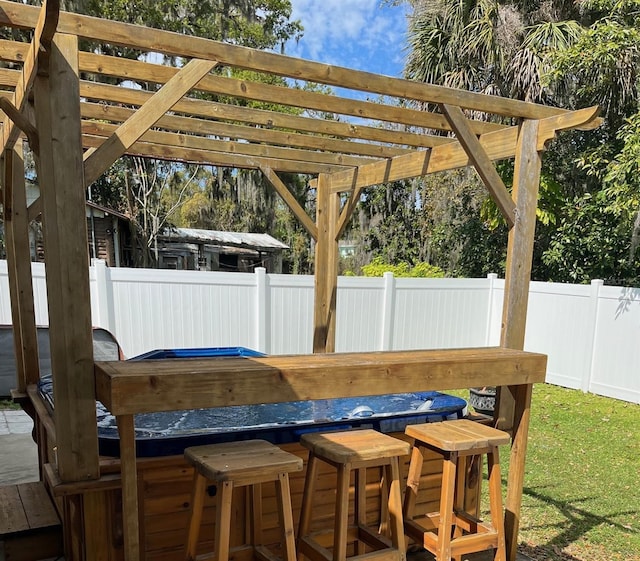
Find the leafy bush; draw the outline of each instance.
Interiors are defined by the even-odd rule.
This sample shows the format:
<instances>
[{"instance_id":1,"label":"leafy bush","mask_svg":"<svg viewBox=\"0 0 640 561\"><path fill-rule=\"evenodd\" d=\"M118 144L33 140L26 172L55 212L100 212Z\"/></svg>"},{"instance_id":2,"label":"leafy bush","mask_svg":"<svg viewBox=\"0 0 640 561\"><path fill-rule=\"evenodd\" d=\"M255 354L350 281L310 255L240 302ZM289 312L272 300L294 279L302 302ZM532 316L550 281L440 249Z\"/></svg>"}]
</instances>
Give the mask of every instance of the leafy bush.
<instances>
[{"instance_id":1,"label":"leafy bush","mask_svg":"<svg viewBox=\"0 0 640 561\"><path fill-rule=\"evenodd\" d=\"M394 265L383 262L382 258L376 257L367 265L361 266L362 274L367 277L382 277L385 272L391 272L394 276L399 277L430 278L444 278L444 271L438 267L425 262L420 262L413 266L406 262L401 262Z\"/></svg>"}]
</instances>

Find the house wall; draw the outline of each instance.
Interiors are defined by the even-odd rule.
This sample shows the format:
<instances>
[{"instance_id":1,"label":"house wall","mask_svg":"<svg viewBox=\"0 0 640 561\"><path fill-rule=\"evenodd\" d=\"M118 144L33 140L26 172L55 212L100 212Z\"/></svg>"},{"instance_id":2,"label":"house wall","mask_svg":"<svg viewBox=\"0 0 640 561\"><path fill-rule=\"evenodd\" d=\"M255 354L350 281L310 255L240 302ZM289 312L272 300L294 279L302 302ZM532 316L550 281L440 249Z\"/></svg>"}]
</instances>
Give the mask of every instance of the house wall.
<instances>
[{"instance_id":1,"label":"house wall","mask_svg":"<svg viewBox=\"0 0 640 561\"><path fill-rule=\"evenodd\" d=\"M255 273L237 273L109 268L99 260L90 269L93 324L113 332L128 357L158 348L244 346L272 354L304 354L312 352L313 329L313 276L266 274L262 268ZM491 275L486 279L403 279L388 274L383 278L341 277L338 284L336 348L337 352L493 346L499 344L504 281ZM640 299L640 289L603 286L600 280L588 285L571 285L531 282L525 349L549 355L547 382L640 403ZM48 325L44 265L33 263L36 323ZM6 262L0 260L0 323L11 324Z\"/></svg>"}]
</instances>

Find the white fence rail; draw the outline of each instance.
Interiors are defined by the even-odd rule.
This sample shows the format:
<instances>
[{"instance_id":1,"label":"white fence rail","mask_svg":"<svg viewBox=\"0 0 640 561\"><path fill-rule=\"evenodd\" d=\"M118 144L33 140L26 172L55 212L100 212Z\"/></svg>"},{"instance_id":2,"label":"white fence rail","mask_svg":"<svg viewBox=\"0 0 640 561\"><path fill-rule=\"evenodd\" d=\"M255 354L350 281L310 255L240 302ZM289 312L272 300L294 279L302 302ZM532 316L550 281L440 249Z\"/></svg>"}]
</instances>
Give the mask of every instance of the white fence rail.
<instances>
[{"instance_id":1,"label":"white fence rail","mask_svg":"<svg viewBox=\"0 0 640 561\"><path fill-rule=\"evenodd\" d=\"M313 280L312 276L268 275L261 269L256 274L107 268L103 262L95 260L90 272L93 325L110 330L119 340L127 357L160 348L245 346L271 354L310 354L313 337ZM499 344L502 302L505 282L491 275L486 279L404 279L387 274L384 278L340 277L338 285L336 351L361 351L469 347ZM549 355L547 380L551 383L640 403L640 289L607 287L598 280L589 285L570 285L535 282L531 284L525 349ZM48 325L44 265L36 263L32 265L37 324ZM0 261L0 324L11 324L6 262Z\"/></svg>"}]
</instances>

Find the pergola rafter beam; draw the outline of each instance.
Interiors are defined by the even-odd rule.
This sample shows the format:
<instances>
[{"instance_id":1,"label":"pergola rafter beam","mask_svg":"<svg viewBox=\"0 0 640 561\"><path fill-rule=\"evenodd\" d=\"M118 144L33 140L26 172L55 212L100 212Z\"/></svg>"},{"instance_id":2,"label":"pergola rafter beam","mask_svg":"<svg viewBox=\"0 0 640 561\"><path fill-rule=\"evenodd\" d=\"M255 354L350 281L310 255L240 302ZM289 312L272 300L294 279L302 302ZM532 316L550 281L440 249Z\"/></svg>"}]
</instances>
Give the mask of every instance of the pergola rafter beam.
<instances>
[{"instance_id":1,"label":"pergola rafter beam","mask_svg":"<svg viewBox=\"0 0 640 561\"><path fill-rule=\"evenodd\" d=\"M136 47L169 55L216 60L221 64L334 86L412 100L424 103L447 103L468 109L512 117L539 119L563 113L562 109L505 98L416 82L299 59L287 56L191 36L114 21L109 21L109 25L104 25L103 19L63 12L60 16L59 30L95 41L101 41L116 45L130 46L134 37ZM33 27L37 18L37 8L30 8L5 0L0 0L0 23L17 27Z\"/></svg>"},{"instance_id":2,"label":"pergola rafter beam","mask_svg":"<svg viewBox=\"0 0 640 561\"><path fill-rule=\"evenodd\" d=\"M216 66L216 61L193 59L176 74L135 113L124 123L94 152L90 154L84 162L85 174L85 186L90 185L107 169L151 127L190 90L211 70Z\"/></svg>"}]
</instances>

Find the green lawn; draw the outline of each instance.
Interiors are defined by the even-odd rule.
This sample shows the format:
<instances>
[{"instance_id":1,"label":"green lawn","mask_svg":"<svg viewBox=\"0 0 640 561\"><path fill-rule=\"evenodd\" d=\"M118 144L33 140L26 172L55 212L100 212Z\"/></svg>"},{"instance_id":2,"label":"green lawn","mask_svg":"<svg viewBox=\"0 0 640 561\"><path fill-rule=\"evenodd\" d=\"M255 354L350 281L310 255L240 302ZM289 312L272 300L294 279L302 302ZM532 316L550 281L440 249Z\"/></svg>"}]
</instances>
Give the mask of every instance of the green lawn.
<instances>
[{"instance_id":1,"label":"green lawn","mask_svg":"<svg viewBox=\"0 0 640 561\"><path fill-rule=\"evenodd\" d=\"M520 533L521 551L538 561L554 560L571 561L640 561L640 406L541 383L534 390ZM503 449L504 464L508 463L508 449Z\"/></svg>"}]
</instances>

